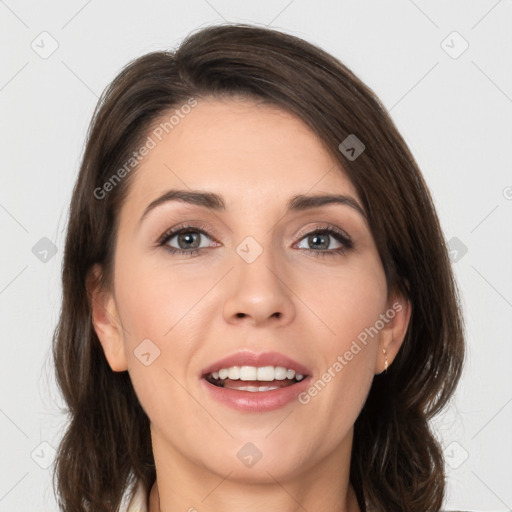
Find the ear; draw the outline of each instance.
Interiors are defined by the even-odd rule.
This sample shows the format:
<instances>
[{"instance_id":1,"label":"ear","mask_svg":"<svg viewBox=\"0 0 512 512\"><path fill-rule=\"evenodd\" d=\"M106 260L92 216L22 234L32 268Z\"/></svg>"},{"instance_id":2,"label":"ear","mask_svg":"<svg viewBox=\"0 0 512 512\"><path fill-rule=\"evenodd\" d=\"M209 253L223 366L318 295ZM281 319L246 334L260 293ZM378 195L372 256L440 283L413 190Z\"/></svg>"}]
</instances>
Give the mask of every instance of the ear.
<instances>
[{"instance_id":1,"label":"ear","mask_svg":"<svg viewBox=\"0 0 512 512\"><path fill-rule=\"evenodd\" d=\"M86 285L91 311L92 322L96 333L102 346L106 358L111 368L115 372L119 372L127 370L127 366L124 347L124 339L122 326L118 314L113 292L102 290L100 285L101 269L100 265L96 264L90 270L86 279Z\"/></svg>"},{"instance_id":2,"label":"ear","mask_svg":"<svg viewBox=\"0 0 512 512\"><path fill-rule=\"evenodd\" d=\"M375 369L375 374L381 373L386 370L386 358L387 360L387 367L391 366L405 338L411 315L411 304L402 294L395 294L390 296L387 305L387 309L381 316L384 326L380 333L379 350L377 357Z\"/></svg>"}]
</instances>

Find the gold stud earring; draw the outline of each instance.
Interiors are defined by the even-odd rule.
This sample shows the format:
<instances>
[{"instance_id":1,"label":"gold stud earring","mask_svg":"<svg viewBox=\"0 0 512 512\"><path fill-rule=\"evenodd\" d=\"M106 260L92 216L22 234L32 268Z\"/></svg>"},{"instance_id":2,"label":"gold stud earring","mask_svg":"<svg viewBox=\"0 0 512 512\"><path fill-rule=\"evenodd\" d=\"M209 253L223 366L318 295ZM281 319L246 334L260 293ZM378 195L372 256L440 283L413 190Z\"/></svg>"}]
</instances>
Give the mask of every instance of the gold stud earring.
<instances>
[{"instance_id":1,"label":"gold stud earring","mask_svg":"<svg viewBox=\"0 0 512 512\"><path fill-rule=\"evenodd\" d=\"M384 367L384 371L387 372L388 367L388 363L387 352L385 348L382 348L385 359Z\"/></svg>"}]
</instances>

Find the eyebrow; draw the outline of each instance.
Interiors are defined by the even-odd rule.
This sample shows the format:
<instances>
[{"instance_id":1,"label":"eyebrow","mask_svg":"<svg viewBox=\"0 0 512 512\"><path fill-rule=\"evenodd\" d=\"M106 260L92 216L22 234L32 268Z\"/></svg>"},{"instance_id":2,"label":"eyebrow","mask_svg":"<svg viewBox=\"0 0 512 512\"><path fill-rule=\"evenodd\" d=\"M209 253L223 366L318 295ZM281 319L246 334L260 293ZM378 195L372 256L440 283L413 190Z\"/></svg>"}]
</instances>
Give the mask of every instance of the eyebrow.
<instances>
[{"instance_id":1,"label":"eyebrow","mask_svg":"<svg viewBox=\"0 0 512 512\"><path fill-rule=\"evenodd\" d=\"M221 212L226 210L226 205L223 196L210 192L190 190L171 189L151 202L145 209L139 221L139 225L149 213L162 204L172 201L180 201L189 204L203 207L213 211ZM287 204L287 212L292 211L302 211L319 207L326 205L337 204L349 206L362 215L365 220L367 219L366 213L356 200L352 197L347 195L333 194L323 194L321 195L297 195L292 197Z\"/></svg>"}]
</instances>

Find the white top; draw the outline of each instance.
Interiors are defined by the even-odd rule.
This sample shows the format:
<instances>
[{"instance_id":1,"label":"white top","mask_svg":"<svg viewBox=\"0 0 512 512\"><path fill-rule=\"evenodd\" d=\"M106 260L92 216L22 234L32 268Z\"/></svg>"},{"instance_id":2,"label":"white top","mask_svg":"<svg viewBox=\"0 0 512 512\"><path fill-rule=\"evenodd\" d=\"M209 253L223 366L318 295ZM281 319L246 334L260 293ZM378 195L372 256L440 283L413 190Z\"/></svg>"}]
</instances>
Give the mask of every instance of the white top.
<instances>
[{"instance_id":1,"label":"white top","mask_svg":"<svg viewBox=\"0 0 512 512\"><path fill-rule=\"evenodd\" d=\"M148 512L147 504L147 496L141 483L135 482L128 486L124 494L119 511L120 512ZM135 493L130 501L130 495L135 486L136 485Z\"/></svg>"},{"instance_id":2,"label":"white top","mask_svg":"<svg viewBox=\"0 0 512 512\"><path fill-rule=\"evenodd\" d=\"M119 512L149 512L146 504L147 500L147 496L142 485L142 484L135 482L130 485L125 492L122 499L121 506ZM135 492L131 501L130 500L130 494L135 485L137 485Z\"/></svg>"}]
</instances>

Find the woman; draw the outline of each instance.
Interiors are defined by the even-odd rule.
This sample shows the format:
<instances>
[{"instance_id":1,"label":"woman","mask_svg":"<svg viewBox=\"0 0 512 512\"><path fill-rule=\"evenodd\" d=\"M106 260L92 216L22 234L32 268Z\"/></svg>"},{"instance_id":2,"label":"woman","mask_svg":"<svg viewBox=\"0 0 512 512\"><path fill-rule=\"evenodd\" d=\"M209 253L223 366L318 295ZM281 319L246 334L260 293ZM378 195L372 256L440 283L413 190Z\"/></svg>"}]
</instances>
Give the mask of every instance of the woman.
<instances>
[{"instance_id":1,"label":"woman","mask_svg":"<svg viewBox=\"0 0 512 512\"><path fill-rule=\"evenodd\" d=\"M63 511L224 510L439 511L444 497L444 466L441 449L427 423L448 402L459 380L464 355L462 315L444 240L429 191L410 151L375 94L335 58L303 40L273 30L243 25L208 27L189 36L175 52L156 52L140 57L128 65L106 90L95 112L71 204L63 268L63 305L53 343L58 381L69 408L70 423L59 448L55 468L57 492Z\"/></svg>"}]
</instances>

